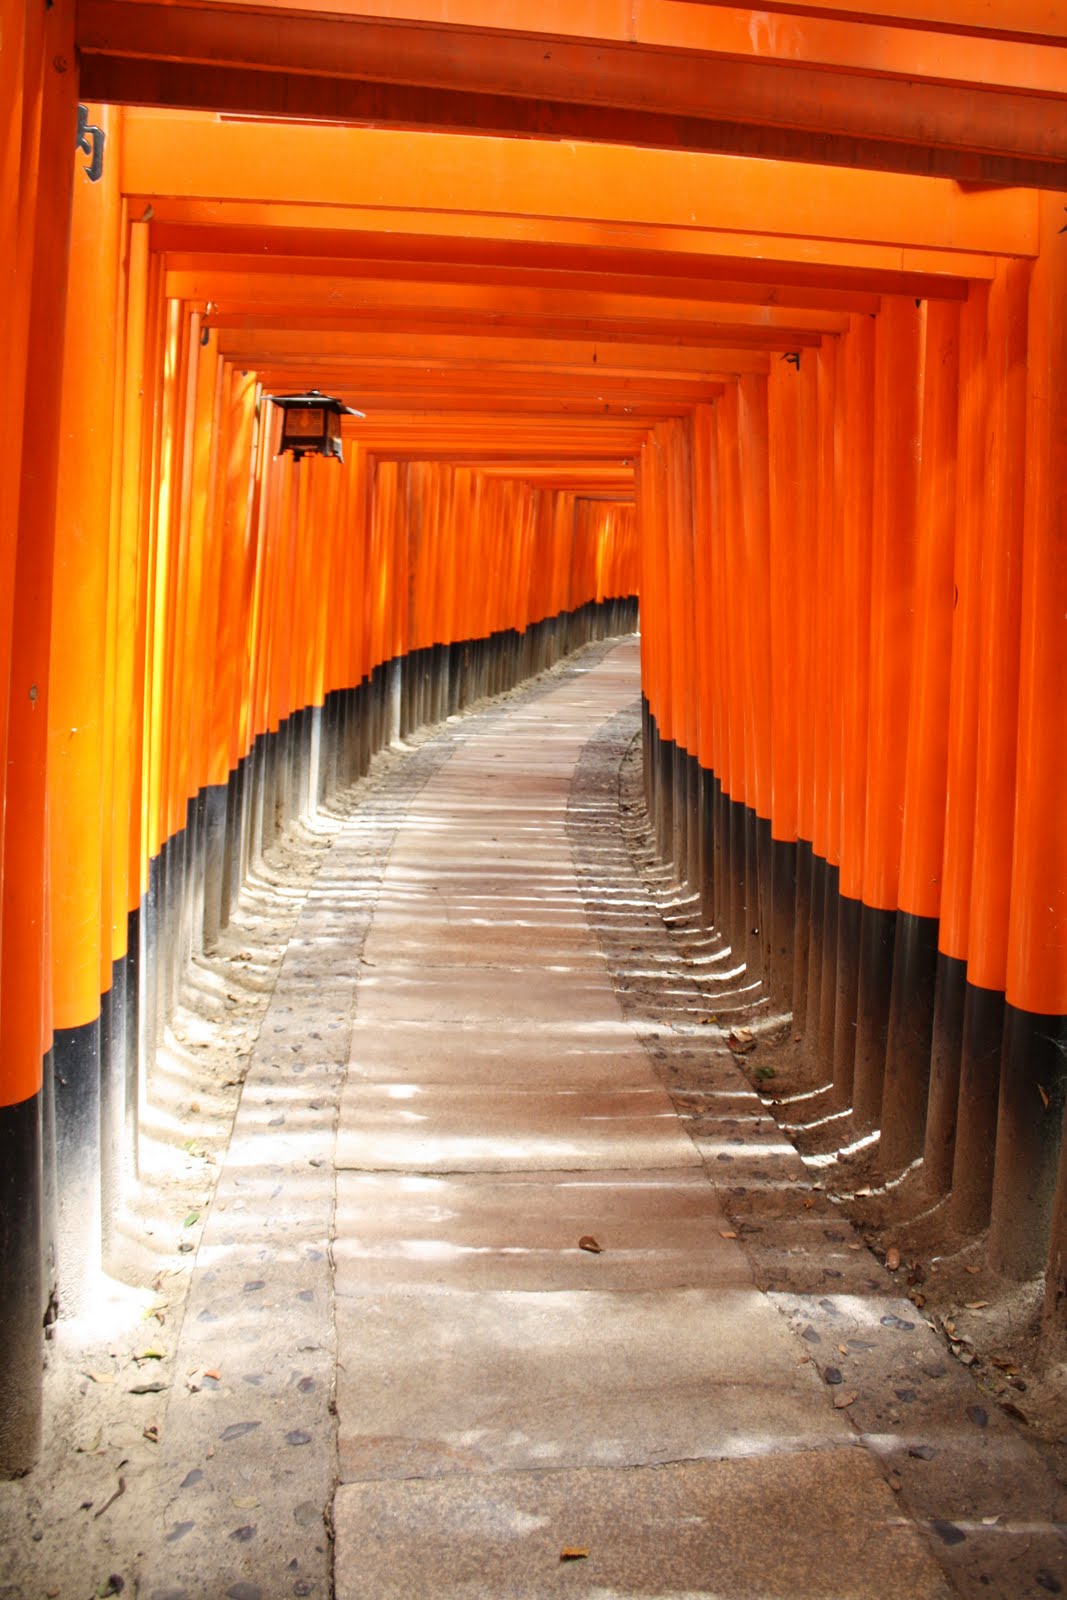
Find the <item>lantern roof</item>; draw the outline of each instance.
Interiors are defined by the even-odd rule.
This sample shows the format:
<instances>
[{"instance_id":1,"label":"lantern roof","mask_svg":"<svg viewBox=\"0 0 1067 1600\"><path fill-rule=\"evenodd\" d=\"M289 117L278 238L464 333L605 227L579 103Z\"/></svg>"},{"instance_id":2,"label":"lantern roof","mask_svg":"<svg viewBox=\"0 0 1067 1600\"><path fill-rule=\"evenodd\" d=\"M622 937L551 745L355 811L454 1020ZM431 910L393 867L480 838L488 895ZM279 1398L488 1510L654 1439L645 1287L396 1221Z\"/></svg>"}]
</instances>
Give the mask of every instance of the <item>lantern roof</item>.
<instances>
[{"instance_id":1,"label":"lantern roof","mask_svg":"<svg viewBox=\"0 0 1067 1600\"><path fill-rule=\"evenodd\" d=\"M324 408L332 410L338 415L346 414L364 418L366 414L333 397L326 395L316 389L312 389L303 393L295 395L268 395L267 398L284 409L315 408Z\"/></svg>"}]
</instances>

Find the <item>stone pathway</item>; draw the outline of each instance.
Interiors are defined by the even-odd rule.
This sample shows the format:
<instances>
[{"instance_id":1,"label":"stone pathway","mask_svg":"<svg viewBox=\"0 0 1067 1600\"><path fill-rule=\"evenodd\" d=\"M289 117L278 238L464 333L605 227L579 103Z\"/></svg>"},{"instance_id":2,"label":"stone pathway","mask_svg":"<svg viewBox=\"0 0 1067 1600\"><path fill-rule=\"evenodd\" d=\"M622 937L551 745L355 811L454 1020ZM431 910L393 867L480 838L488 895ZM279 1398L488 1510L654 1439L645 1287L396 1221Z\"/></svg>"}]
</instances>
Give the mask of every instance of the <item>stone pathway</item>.
<instances>
[{"instance_id":1,"label":"stone pathway","mask_svg":"<svg viewBox=\"0 0 1067 1600\"><path fill-rule=\"evenodd\" d=\"M336 1595L342 1600L490 1600L559 1595L645 1600L655 1596L859 1600L898 1594L942 1600L951 1593L927 1546L833 1398L799 1333L760 1288L692 1137L619 1001L580 889L567 827L574 767L592 734L636 695L637 643L628 643L536 699L457 730L452 757L436 768L398 826L363 947L348 1075L339 1100L335 1256L339 1486L334 1503Z\"/></svg>"}]
</instances>

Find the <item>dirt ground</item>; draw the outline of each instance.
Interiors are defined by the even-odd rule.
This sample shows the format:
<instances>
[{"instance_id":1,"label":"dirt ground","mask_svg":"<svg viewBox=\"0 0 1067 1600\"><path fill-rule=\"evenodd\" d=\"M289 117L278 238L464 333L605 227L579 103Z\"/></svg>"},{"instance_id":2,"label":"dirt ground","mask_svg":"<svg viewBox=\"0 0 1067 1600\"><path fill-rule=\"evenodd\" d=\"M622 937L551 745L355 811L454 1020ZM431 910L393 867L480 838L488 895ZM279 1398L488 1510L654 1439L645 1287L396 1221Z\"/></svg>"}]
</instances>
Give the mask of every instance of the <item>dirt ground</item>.
<instances>
[{"instance_id":1,"label":"dirt ground","mask_svg":"<svg viewBox=\"0 0 1067 1600\"><path fill-rule=\"evenodd\" d=\"M1038 1445L1062 1481L1067 1485L1067 1366L1050 1360L1040 1338L1044 1278L1018 1282L998 1276L986 1265L986 1235L963 1236L952 1229L945 1201L932 1201L923 1189L921 1168L890 1184L880 1178L872 1148L841 1155L832 1136L799 1126L791 1097L812 1094L811 1070L804 1058L801 1040L789 1028L759 1042L742 1064L770 1111L785 1128L832 1200L851 1219L874 1254L889 1265L917 1310L941 1331L953 1356L971 1369L980 1387ZM812 1101L806 1097L807 1117L813 1116ZM832 1110L824 1093L822 1110Z\"/></svg>"},{"instance_id":2,"label":"dirt ground","mask_svg":"<svg viewBox=\"0 0 1067 1600\"><path fill-rule=\"evenodd\" d=\"M298 911L343 815L343 805L311 822L290 826L248 885L215 954L197 956L152 1073L141 1126L139 1180L131 1187L120 1222L117 1245L91 1316L56 1321L45 1348L45 1439L39 1465L23 1479L0 1484L0 1595L11 1600L74 1600L136 1591L130 1579L129 1553L155 1509L154 1463L163 1433L168 1393L176 1386L212 1385L206 1373L175 1370L174 1358L197 1247L237 1108L245 1072Z\"/></svg>"}]
</instances>

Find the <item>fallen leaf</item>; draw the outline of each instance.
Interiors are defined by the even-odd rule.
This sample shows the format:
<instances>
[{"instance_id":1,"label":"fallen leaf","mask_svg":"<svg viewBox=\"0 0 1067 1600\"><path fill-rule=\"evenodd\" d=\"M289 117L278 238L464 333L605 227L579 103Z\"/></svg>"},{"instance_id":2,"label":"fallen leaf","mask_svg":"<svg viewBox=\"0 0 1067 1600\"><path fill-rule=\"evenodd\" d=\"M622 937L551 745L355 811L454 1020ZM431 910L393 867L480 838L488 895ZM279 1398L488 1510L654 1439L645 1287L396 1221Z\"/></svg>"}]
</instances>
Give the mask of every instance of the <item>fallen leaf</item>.
<instances>
[{"instance_id":1,"label":"fallen leaf","mask_svg":"<svg viewBox=\"0 0 1067 1600\"><path fill-rule=\"evenodd\" d=\"M161 1348L151 1347L134 1356L136 1362L157 1361L166 1359L167 1352Z\"/></svg>"},{"instance_id":2,"label":"fallen leaf","mask_svg":"<svg viewBox=\"0 0 1067 1600\"><path fill-rule=\"evenodd\" d=\"M987 1308L991 1303L987 1300L980 1300L978 1301L965 1303L965 1309L975 1311Z\"/></svg>"},{"instance_id":3,"label":"fallen leaf","mask_svg":"<svg viewBox=\"0 0 1067 1600\"><path fill-rule=\"evenodd\" d=\"M1039 1082L1037 1085L1038 1090L1043 1102L1044 1107L1046 1110L1049 1108L1050 1100L1049 1094Z\"/></svg>"},{"instance_id":4,"label":"fallen leaf","mask_svg":"<svg viewBox=\"0 0 1067 1600\"><path fill-rule=\"evenodd\" d=\"M216 1369L205 1369L203 1376L207 1378L215 1380L216 1382L221 1381L221 1373Z\"/></svg>"},{"instance_id":5,"label":"fallen leaf","mask_svg":"<svg viewBox=\"0 0 1067 1600\"><path fill-rule=\"evenodd\" d=\"M88 1377L94 1384L112 1384L115 1380L115 1375L111 1373L95 1372L87 1369L83 1372L83 1376Z\"/></svg>"},{"instance_id":6,"label":"fallen leaf","mask_svg":"<svg viewBox=\"0 0 1067 1600\"><path fill-rule=\"evenodd\" d=\"M1024 1425L1029 1426L1029 1418L1013 1403L1009 1401L1000 1401L1001 1408L1005 1413Z\"/></svg>"},{"instance_id":7,"label":"fallen leaf","mask_svg":"<svg viewBox=\"0 0 1067 1600\"><path fill-rule=\"evenodd\" d=\"M602 1247L593 1236L585 1235L580 1238L578 1242L579 1248L585 1252L598 1254L602 1252Z\"/></svg>"},{"instance_id":8,"label":"fallen leaf","mask_svg":"<svg viewBox=\"0 0 1067 1600\"><path fill-rule=\"evenodd\" d=\"M587 1548L577 1547L564 1547L560 1553L560 1561L563 1562L587 1559L589 1552Z\"/></svg>"},{"instance_id":9,"label":"fallen leaf","mask_svg":"<svg viewBox=\"0 0 1067 1600\"><path fill-rule=\"evenodd\" d=\"M909 1456L915 1459L926 1461L932 1460L936 1454L936 1449L929 1445L924 1444L920 1445L909 1447Z\"/></svg>"},{"instance_id":10,"label":"fallen leaf","mask_svg":"<svg viewBox=\"0 0 1067 1600\"><path fill-rule=\"evenodd\" d=\"M901 1264L901 1256L899 1248L892 1246L887 1252L885 1260L886 1267L889 1271L894 1272L898 1270Z\"/></svg>"},{"instance_id":11,"label":"fallen leaf","mask_svg":"<svg viewBox=\"0 0 1067 1600\"><path fill-rule=\"evenodd\" d=\"M840 1354L845 1355L849 1355L849 1347L845 1344L839 1344L837 1348Z\"/></svg>"},{"instance_id":12,"label":"fallen leaf","mask_svg":"<svg viewBox=\"0 0 1067 1600\"><path fill-rule=\"evenodd\" d=\"M774 1068L764 1065L755 1069L754 1075L757 1080L762 1081L768 1081L772 1079L776 1076L776 1072Z\"/></svg>"},{"instance_id":13,"label":"fallen leaf","mask_svg":"<svg viewBox=\"0 0 1067 1600\"><path fill-rule=\"evenodd\" d=\"M738 1027L733 1030L733 1036L743 1041L747 1041L755 1038L754 1030L746 1027Z\"/></svg>"},{"instance_id":14,"label":"fallen leaf","mask_svg":"<svg viewBox=\"0 0 1067 1600\"><path fill-rule=\"evenodd\" d=\"M131 1386L127 1392L133 1395L159 1394L169 1388L169 1384L163 1381L156 1380L151 1382Z\"/></svg>"},{"instance_id":15,"label":"fallen leaf","mask_svg":"<svg viewBox=\"0 0 1067 1600\"><path fill-rule=\"evenodd\" d=\"M946 1319L943 1324L945 1331L950 1337L954 1337L956 1332L954 1320Z\"/></svg>"},{"instance_id":16,"label":"fallen leaf","mask_svg":"<svg viewBox=\"0 0 1067 1600\"><path fill-rule=\"evenodd\" d=\"M735 1230L720 1230L720 1237L724 1239L736 1239L738 1236Z\"/></svg>"},{"instance_id":17,"label":"fallen leaf","mask_svg":"<svg viewBox=\"0 0 1067 1600\"><path fill-rule=\"evenodd\" d=\"M963 1268L965 1272L971 1275L977 1275L981 1271L981 1267L977 1265L968 1265Z\"/></svg>"},{"instance_id":18,"label":"fallen leaf","mask_svg":"<svg viewBox=\"0 0 1067 1600\"><path fill-rule=\"evenodd\" d=\"M902 1490L903 1485L903 1481L899 1473L894 1471L890 1473L888 1480L889 1486L893 1492L898 1493Z\"/></svg>"},{"instance_id":19,"label":"fallen leaf","mask_svg":"<svg viewBox=\"0 0 1067 1600\"><path fill-rule=\"evenodd\" d=\"M116 1488L110 1496L94 1513L94 1519L98 1518L126 1491L126 1483L124 1478L120 1476ZM120 1587L106 1592L113 1593L121 1592L121 1579Z\"/></svg>"},{"instance_id":20,"label":"fallen leaf","mask_svg":"<svg viewBox=\"0 0 1067 1600\"><path fill-rule=\"evenodd\" d=\"M833 1396L833 1404L835 1409L845 1409L853 1405L858 1397L857 1393L853 1392L843 1392Z\"/></svg>"},{"instance_id":21,"label":"fallen leaf","mask_svg":"<svg viewBox=\"0 0 1067 1600\"><path fill-rule=\"evenodd\" d=\"M143 1437L149 1442L155 1444L159 1444L159 1427L155 1424L150 1424L143 1429Z\"/></svg>"},{"instance_id":22,"label":"fallen leaf","mask_svg":"<svg viewBox=\"0 0 1067 1600\"><path fill-rule=\"evenodd\" d=\"M259 1500L255 1497L250 1496L248 1497L232 1497L232 1503L235 1508L242 1509L252 1509L257 1508L260 1504Z\"/></svg>"},{"instance_id":23,"label":"fallen leaf","mask_svg":"<svg viewBox=\"0 0 1067 1600\"><path fill-rule=\"evenodd\" d=\"M803 1204L806 1209L810 1209L814 1207L815 1203L815 1197L810 1195L804 1199Z\"/></svg>"},{"instance_id":24,"label":"fallen leaf","mask_svg":"<svg viewBox=\"0 0 1067 1600\"><path fill-rule=\"evenodd\" d=\"M199 1219L199 1211L191 1210L185 1217L183 1223L183 1227L188 1228L194 1225Z\"/></svg>"}]
</instances>

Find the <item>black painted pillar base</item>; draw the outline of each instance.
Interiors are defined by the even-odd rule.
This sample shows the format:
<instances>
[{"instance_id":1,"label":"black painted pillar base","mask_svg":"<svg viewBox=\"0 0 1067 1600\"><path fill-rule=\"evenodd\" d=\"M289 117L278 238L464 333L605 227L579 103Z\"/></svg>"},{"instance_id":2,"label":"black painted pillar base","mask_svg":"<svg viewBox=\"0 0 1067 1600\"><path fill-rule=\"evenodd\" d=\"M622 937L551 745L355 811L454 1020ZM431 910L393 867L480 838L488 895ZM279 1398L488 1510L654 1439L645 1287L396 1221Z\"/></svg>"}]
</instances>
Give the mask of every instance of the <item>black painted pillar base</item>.
<instances>
[{"instance_id":1,"label":"black painted pillar base","mask_svg":"<svg viewBox=\"0 0 1067 1600\"><path fill-rule=\"evenodd\" d=\"M220 930L223 925L223 904L228 892L225 873L226 855L226 830L229 790L228 783L208 787L203 794L203 949L210 953L217 947Z\"/></svg>"},{"instance_id":2,"label":"black painted pillar base","mask_svg":"<svg viewBox=\"0 0 1067 1600\"><path fill-rule=\"evenodd\" d=\"M714 923L724 944L732 944L730 923L731 895L730 823L731 803L720 781L716 779L714 801L713 873L714 883Z\"/></svg>"},{"instance_id":3,"label":"black painted pillar base","mask_svg":"<svg viewBox=\"0 0 1067 1600\"><path fill-rule=\"evenodd\" d=\"M862 915L862 901L842 894L838 898L835 959L835 998L832 1071L833 1077L833 1103L840 1109L851 1108L854 1082L859 981L859 958Z\"/></svg>"},{"instance_id":4,"label":"black painted pillar base","mask_svg":"<svg viewBox=\"0 0 1067 1600\"><path fill-rule=\"evenodd\" d=\"M127 914L127 954L125 960L125 994L124 1015L126 1042L124 1061L126 1077L124 1100L124 1148L131 1178L135 1178L139 1171L138 1127L142 1100L141 1086L146 1074L147 1064L143 1054L143 1032L141 1024L141 984L143 931L145 922L144 911L145 902L143 897L139 905Z\"/></svg>"},{"instance_id":5,"label":"black painted pillar base","mask_svg":"<svg viewBox=\"0 0 1067 1600\"><path fill-rule=\"evenodd\" d=\"M890 1011L881 1115L880 1168L886 1174L900 1173L923 1154L929 1093L937 964L938 920L900 911L897 916Z\"/></svg>"},{"instance_id":6,"label":"black painted pillar base","mask_svg":"<svg viewBox=\"0 0 1067 1600\"><path fill-rule=\"evenodd\" d=\"M1004 993L966 985L956 1133L950 1212L952 1225L964 1234L978 1234L988 1226L991 1210L1005 1004Z\"/></svg>"},{"instance_id":7,"label":"black painted pillar base","mask_svg":"<svg viewBox=\"0 0 1067 1600\"><path fill-rule=\"evenodd\" d=\"M809 915L807 934L807 967L804 981L805 1001L804 1012L805 1016L803 1049L805 1061L811 1068L818 1064L822 985L822 968L824 960L832 959L830 950L825 947L824 934L824 916L826 903L825 882L829 867L825 859L812 851L810 858Z\"/></svg>"},{"instance_id":8,"label":"black painted pillar base","mask_svg":"<svg viewBox=\"0 0 1067 1600\"><path fill-rule=\"evenodd\" d=\"M771 969L771 907L773 903L773 884L771 880L771 819L760 816L749 808L749 828L745 858L745 875L748 922L747 933L747 961L751 978L758 978L765 989Z\"/></svg>"},{"instance_id":9,"label":"black painted pillar base","mask_svg":"<svg viewBox=\"0 0 1067 1600\"><path fill-rule=\"evenodd\" d=\"M808 1033L813 1035L814 1048L812 1058L816 1071L816 1081L821 1085L829 1083L833 1075L837 994L837 976L838 918L841 899L839 891L840 866L827 862L823 874L824 900L822 918L823 955L820 967L819 1007L817 1021L809 1012Z\"/></svg>"},{"instance_id":10,"label":"black painted pillar base","mask_svg":"<svg viewBox=\"0 0 1067 1600\"><path fill-rule=\"evenodd\" d=\"M857 1134L866 1134L878 1128L881 1114L894 964L896 912L863 905L861 914L856 1043L852 1106L853 1125Z\"/></svg>"},{"instance_id":11,"label":"black painted pillar base","mask_svg":"<svg viewBox=\"0 0 1067 1600\"><path fill-rule=\"evenodd\" d=\"M685 883L688 858L688 841L690 822L688 803L688 753L676 742L672 748L671 786L672 790L672 828L669 859L673 867L678 883Z\"/></svg>"},{"instance_id":12,"label":"black painted pillar base","mask_svg":"<svg viewBox=\"0 0 1067 1600\"><path fill-rule=\"evenodd\" d=\"M937 956L934 1007L932 1020L930 1081L923 1155L923 1186L931 1198L943 1198L951 1189L956 1136L966 988L966 962L939 952Z\"/></svg>"},{"instance_id":13,"label":"black painted pillar base","mask_svg":"<svg viewBox=\"0 0 1067 1600\"><path fill-rule=\"evenodd\" d=\"M769 845L771 862L770 875L770 893L768 990L772 1005L783 1011L789 1011L792 1005L794 962L794 924L797 888L797 846L795 842L771 839Z\"/></svg>"},{"instance_id":14,"label":"black painted pillar base","mask_svg":"<svg viewBox=\"0 0 1067 1600\"><path fill-rule=\"evenodd\" d=\"M701 766L699 770L699 817L700 843L699 858L701 919L705 927L712 928L716 920L715 861L717 802L717 784L713 773Z\"/></svg>"},{"instance_id":15,"label":"black painted pillar base","mask_svg":"<svg viewBox=\"0 0 1067 1600\"><path fill-rule=\"evenodd\" d=\"M0 1107L0 1373L0 1477L22 1475L34 1465L40 1445L42 1405L42 1155L41 1095L37 1095L16 1105Z\"/></svg>"},{"instance_id":16,"label":"black painted pillar base","mask_svg":"<svg viewBox=\"0 0 1067 1600\"><path fill-rule=\"evenodd\" d=\"M700 895L703 879L702 859L704 838L703 827L703 772L694 754L686 754L687 798L686 802L687 818L686 838L687 848L684 877L691 891Z\"/></svg>"},{"instance_id":17,"label":"black painted pillar base","mask_svg":"<svg viewBox=\"0 0 1067 1600\"><path fill-rule=\"evenodd\" d=\"M796 848L796 886L794 916L792 992L792 1007L795 1030L802 1031L806 1025L808 990L807 983L809 959L813 857L810 841L798 840Z\"/></svg>"},{"instance_id":18,"label":"black painted pillar base","mask_svg":"<svg viewBox=\"0 0 1067 1600\"><path fill-rule=\"evenodd\" d=\"M66 1315L78 1312L85 1305L101 1260L101 1177L100 1036L98 1018L79 1027L56 1030L52 1044L56 1118L56 1187L58 1210L58 1276L61 1312Z\"/></svg>"},{"instance_id":19,"label":"black painted pillar base","mask_svg":"<svg viewBox=\"0 0 1067 1600\"><path fill-rule=\"evenodd\" d=\"M100 1243L102 1260L106 1262L114 1250L121 1200L125 1185L124 1155L126 1071L123 1056L125 1044L125 976L122 962L113 963L112 985L102 998L99 1022L100 1122L100 1143L99 1150L101 1202Z\"/></svg>"},{"instance_id":20,"label":"black painted pillar base","mask_svg":"<svg viewBox=\"0 0 1067 1600\"><path fill-rule=\"evenodd\" d=\"M1000 1274L1019 1280L1036 1276L1045 1267L1062 1135L1067 1084L1067 1016L1035 1014L1007 1005L1005 1009L993 1198L989 1244L989 1264Z\"/></svg>"}]
</instances>

